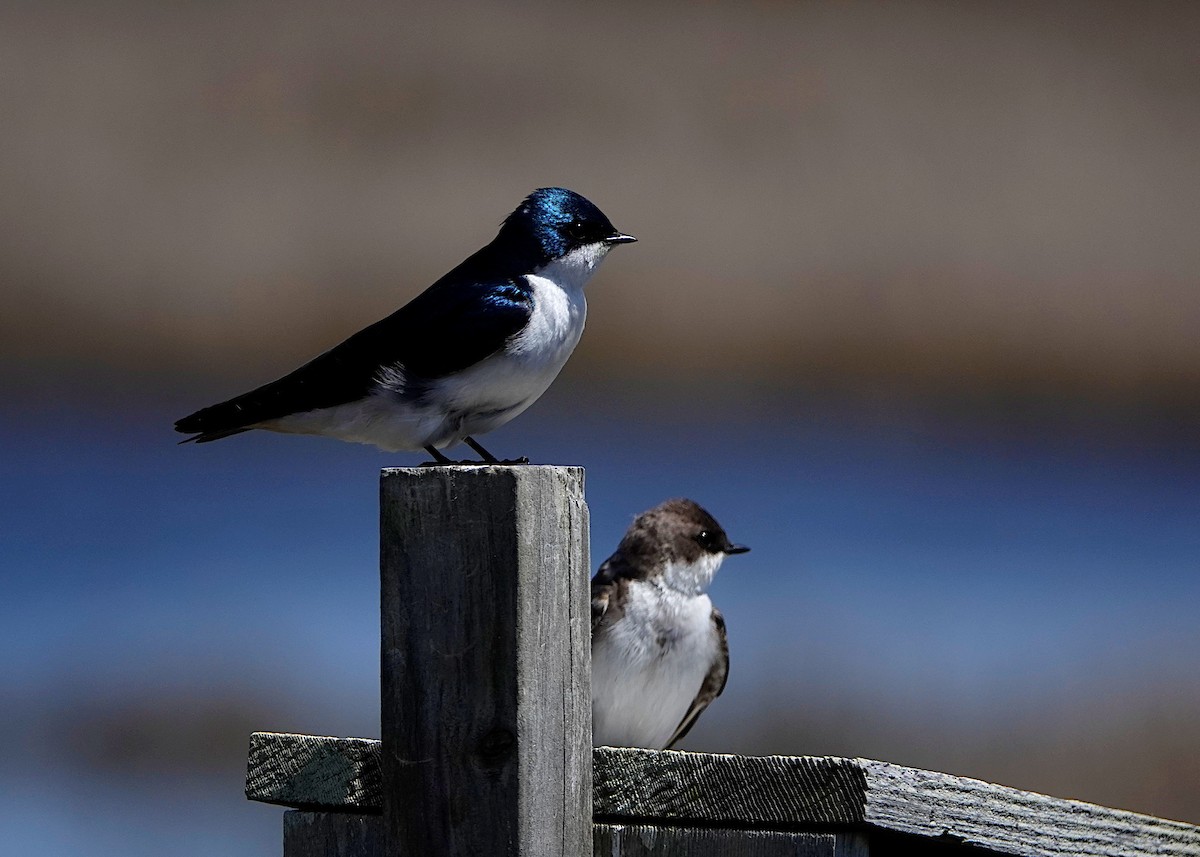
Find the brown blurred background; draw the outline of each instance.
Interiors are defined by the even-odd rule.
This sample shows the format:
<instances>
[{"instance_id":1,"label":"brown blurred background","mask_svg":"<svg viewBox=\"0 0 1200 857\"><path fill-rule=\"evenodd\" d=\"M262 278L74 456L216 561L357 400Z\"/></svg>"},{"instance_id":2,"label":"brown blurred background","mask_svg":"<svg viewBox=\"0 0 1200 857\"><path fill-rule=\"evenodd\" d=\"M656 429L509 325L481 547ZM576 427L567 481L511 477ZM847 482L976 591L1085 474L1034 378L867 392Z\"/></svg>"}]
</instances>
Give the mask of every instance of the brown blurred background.
<instances>
[{"instance_id":1,"label":"brown blurred background","mask_svg":"<svg viewBox=\"0 0 1200 857\"><path fill-rule=\"evenodd\" d=\"M588 333L588 367L604 374L646 367L667 380L694 371L732 379L845 381L977 391L987 383L1195 405L1200 356L1197 31L1200 12L1189 3L819 3L558 5L229 3L158 6L131 2L12 4L4 14L3 271L5 284L0 347L8 365L56 366L70 358L126 369L197 370L237 373L248 356L275 350L281 365L389 310L487 238L518 198L534 186L559 182L583 191L649 244L607 272Z\"/></svg>"},{"instance_id":2,"label":"brown blurred background","mask_svg":"<svg viewBox=\"0 0 1200 857\"><path fill-rule=\"evenodd\" d=\"M558 386L503 441L590 465L595 563L605 557L631 515L667 496L697 491L737 539L754 543L759 574L720 580L732 631L755 624L792 562L849 588L827 591L830 624L854 636L851 592L912 591L921 630L895 664L834 638L796 643L784 615L744 638L738 681L695 731L691 748L874 756L1200 822L1200 635L1193 621L1200 505L1200 5L1185 2L911 3L328 3L49 2L0 9L0 382L6 397L11 659L2 676L36 786L5 820L33 853L159 853L168 829L86 819L92 795L125 791L105 817L148 802L144 778L188 797L155 812L178 823L194 800L228 821L193 847L246 854L274 835L275 815L235 804L244 733L256 728L371 731L370 663L346 703L313 701L338 665L315 627L301 666L274 691L238 655L311 620L323 601L274 605L276 630L239 637L227 602L193 602L195 580L241 581L291 563L361 560L362 598L331 619L365 629L339 653L371 657L371 471L392 461L300 440L257 439L209 453L169 449L172 418L276 376L400 305L492 236L501 218L533 187L559 183L585 194L641 243L613 255L590 287L588 333ZM877 512L915 545L925 524L946 534L952 509L1019 473L1023 482L978 508L980 526L1045 504L1122 541L1100 548L1084 528L1030 560L1023 534L993 551L962 529L965 559L934 540L910 561L931 575L922 583L889 566L889 541L867 542L853 527L869 496L892 491L896 503ZM272 534L279 496L326 497L346 461L364 494L342 536L296 524L297 559L264 542L242 569L228 546L239 524ZM67 557L37 527L78 514L75 495L35 493L64 472L104 474L123 489L92 501L98 536ZM103 591L153 629L81 667L78 652L126 625L125 613L80 620L53 584L96 562L105 573L76 580L80 610ZM579 412L621 425L649 418L659 440L631 432L624 450ZM823 527L786 504L800 496L811 515L844 488L846 515ZM1000 619L972 643L970 611L986 600ZM791 524L809 540L804 558L778 544ZM205 655L199 679L193 655L224 634L239 647ZM751 446L736 489L720 462ZM1026 608L1045 619L1037 646L1022 624ZM1085 557L1117 556L1097 583ZM47 769L38 748L69 731ZM1112 598L1073 615L1069 605L1108 592ZM888 477L845 476L878 460ZM1161 594L1124 613L1129 591ZM168 558L209 550L190 570ZM930 615L921 584L946 602ZM808 576L794 594L821 603ZM792 447L799 471L771 458ZM157 666L127 668L135 650ZM927 493L912 480L938 473ZM828 460L825 477L802 469Z\"/></svg>"}]
</instances>

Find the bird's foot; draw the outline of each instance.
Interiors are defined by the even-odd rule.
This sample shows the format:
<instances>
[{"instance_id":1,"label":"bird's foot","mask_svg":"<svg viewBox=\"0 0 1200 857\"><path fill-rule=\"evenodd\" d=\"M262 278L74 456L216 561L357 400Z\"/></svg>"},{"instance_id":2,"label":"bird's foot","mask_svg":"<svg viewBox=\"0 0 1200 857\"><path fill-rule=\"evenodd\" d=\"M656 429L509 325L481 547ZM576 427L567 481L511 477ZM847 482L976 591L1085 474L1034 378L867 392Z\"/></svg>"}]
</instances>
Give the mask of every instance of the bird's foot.
<instances>
[{"instance_id":1,"label":"bird's foot","mask_svg":"<svg viewBox=\"0 0 1200 857\"><path fill-rule=\"evenodd\" d=\"M485 464L506 466L523 465L529 463L529 459L525 457L514 459L499 460L474 439L468 436L462 440L480 455L483 460L478 463Z\"/></svg>"},{"instance_id":2,"label":"bird's foot","mask_svg":"<svg viewBox=\"0 0 1200 857\"><path fill-rule=\"evenodd\" d=\"M434 461L424 462L419 466L426 467L453 465L461 463L450 459L433 446L427 446L423 448L433 457Z\"/></svg>"},{"instance_id":3,"label":"bird's foot","mask_svg":"<svg viewBox=\"0 0 1200 857\"><path fill-rule=\"evenodd\" d=\"M455 465L460 466L486 466L490 465L507 466L524 465L529 463L529 459L525 457L514 459L499 460L472 438L468 437L463 440L482 457L481 461L466 460L456 461L449 458L432 446L426 446L425 449L435 460L423 463L419 466L426 467Z\"/></svg>"},{"instance_id":4,"label":"bird's foot","mask_svg":"<svg viewBox=\"0 0 1200 857\"><path fill-rule=\"evenodd\" d=\"M490 466L512 466L525 465L529 464L529 459L525 457L515 459L495 460L490 461L482 460L457 460L447 459L422 462L419 466L424 467L459 466L473 466L477 467Z\"/></svg>"}]
</instances>

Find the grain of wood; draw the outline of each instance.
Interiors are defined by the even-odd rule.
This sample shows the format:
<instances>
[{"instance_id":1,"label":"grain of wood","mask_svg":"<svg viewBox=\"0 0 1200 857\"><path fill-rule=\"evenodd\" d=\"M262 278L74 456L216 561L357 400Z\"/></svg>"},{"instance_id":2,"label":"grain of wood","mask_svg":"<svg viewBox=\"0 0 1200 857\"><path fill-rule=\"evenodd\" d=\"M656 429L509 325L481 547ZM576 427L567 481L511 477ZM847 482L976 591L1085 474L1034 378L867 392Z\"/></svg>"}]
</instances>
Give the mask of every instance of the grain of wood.
<instances>
[{"instance_id":1,"label":"grain of wood","mask_svg":"<svg viewBox=\"0 0 1200 857\"><path fill-rule=\"evenodd\" d=\"M866 834L839 831L780 833L765 831L738 831L633 825L596 824L593 828L593 857L774 857L869 857ZM292 811L284 814L284 857L381 857L385 854L383 820L379 815Z\"/></svg>"},{"instance_id":2,"label":"grain of wood","mask_svg":"<svg viewBox=\"0 0 1200 857\"><path fill-rule=\"evenodd\" d=\"M284 814L284 836L283 857L385 857L383 822L379 815L374 816L340 813L291 811Z\"/></svg>"},{"instance_id":3,"label":"grain of wood","mask_svg":"<svg viewBox=\"0 0 1200 857\"><path fill-rule=\"evenodd\" d=\"M847 832L780 832L663 827L647 825L620 825L596 824L594 838L594 857L731 857L869 857L866 835Z\"/></svg>"},{"instance_id":4,"label":"grain of wood","mask_svg":"<svg viewBox=\"0 0 1200 857\"><path fill-rule=\"evenodd\" d=\"M590 657L588 523L581 468L540 467L446 467L384 470L381 480L382 688L384 819L390 853L430 855L520 855L524 857L577 857L591 848Z\"/></svg>"},{"instance_id":5,"label":"grain of wood","mask_svg":"<svg viewBox=\"0 0 1200 857\"><path fill-rule=\"evenodd\" d=\"M805 824L847 824L863 821L863 796L867 788L864 773L854 760L829 757L761 757L627 749L598 748L595 753L594 810L598 818L654 820L729 827L779 829Z\"/></svg>"},{"instance_id":6,"label":"grain of wood","mask_svg":"<svg viewBox=\"0 0 1200 857\"><path fill-rule=\"evenodd\" d=\"M595 820L608 824L683 827L721 827L784 832L834 823L870 833L872 842L925 842L939 854L978 853L1025 855L1029 857L1152 857L1200 857L1200 826L995 785L968 778L866 760L823 757L750 757L612 748L595 749ZM257 733L252 740L252 761L278 755L293 761L272 761L269 775L250 775L256 790L249 797L280 803L313 796L286 782L287 770L313 765L313 742L328 742L333 746L318 756L329 770L322 776L306 775L308 781L346 783L342 788L324 787L323 794L354 794L342 809L360 811L379 804L379 795L349 787L348 783L372 783L372 775L361 768L379 765L379 759L356 742L339 749L343 740Z\"/></svg>"},{"instance_id":7,"label":"grain of wood","mask_svg":"<svg viewBox=\"0 0 1200 857\"><path fill-rule=\"evenodd\" d=\"M1073 857L1084 854L1099 857L1145 857L1151 855L1194 857L1200 854L1200 827L1078 801L1056 798L972 779L869 760L858 759L870 786L865 796L864 819L871 825L892 831L930 837L941 837L1003 854L1026 855L1030 857Z\"/></svg>"},{"instance_id":8,"label":"grain of wood","mask_svg":"<svg viewBox=\"0 0 1200 857\"><path fill-rule=\"evenodd\" d=\"M341 810L352 808L360 812L380 813L382 802L382 782L379 741L375 739L345 738L258 732L251 734L245 793L249 799L298 808Z\"/></svg>"}]
</instances>

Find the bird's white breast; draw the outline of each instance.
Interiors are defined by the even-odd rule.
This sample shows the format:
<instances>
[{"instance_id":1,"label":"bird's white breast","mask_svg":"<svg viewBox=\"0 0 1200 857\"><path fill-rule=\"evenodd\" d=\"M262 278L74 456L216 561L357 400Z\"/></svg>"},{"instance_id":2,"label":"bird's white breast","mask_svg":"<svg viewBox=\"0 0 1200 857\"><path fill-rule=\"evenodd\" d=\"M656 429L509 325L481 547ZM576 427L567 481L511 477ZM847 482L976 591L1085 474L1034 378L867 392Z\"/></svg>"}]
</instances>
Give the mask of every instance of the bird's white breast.
<instances>
[{"instance_id":1,"label":"bird's white breast","mask_svg":"<svg viewBox=\"0 0 1200 857\"><path fill-rule=\"evenodd\" d=\"M404 366L386 367L381 374L381 384L372 396L343 405L289 416L259 425L278 431L329 435L353 442L369 443L387 450L415 450L430 445L441 448L460 442L464 437L493 430L523 412L548 388L578 344L587 316L583 288L606 253L607 245L598 244L582 247L524 277L532 292L532 314L526 326L508 342L506 347L474 365L434 383L418 405L403 398Z\"/></svg>"},{"instance_id":2,"label":"bird's white breast","mask_svg":"<svg viewBox=\"0 0 1200 857\"><path fill-rule=\"evenodd\" d=\"M532 292L532 313L526 326L510 340L506 348L472 367L439 382L435 393L439 406L450 413L466 415L455 440L467 435L489 431L515 417L540 397L564 366L580 339L586 321L586 300L582 289L587 277L578 277L572 267L563 268L560 260L525 278Z\"/></svg>"},{"instance_id":3,"label":"bird's white breast","mask_svg":"<svg viewBox=\"0 0 1200 857\"><path fill-rule=\"evenodd\" d=\"M592 641L593 742L598 745L664 748L690 707L719 653L719 641L712 620L712 603L706 594L688 594L648 581L632 581L627 588L623 616Z\"/></svg>"}]
</instances>

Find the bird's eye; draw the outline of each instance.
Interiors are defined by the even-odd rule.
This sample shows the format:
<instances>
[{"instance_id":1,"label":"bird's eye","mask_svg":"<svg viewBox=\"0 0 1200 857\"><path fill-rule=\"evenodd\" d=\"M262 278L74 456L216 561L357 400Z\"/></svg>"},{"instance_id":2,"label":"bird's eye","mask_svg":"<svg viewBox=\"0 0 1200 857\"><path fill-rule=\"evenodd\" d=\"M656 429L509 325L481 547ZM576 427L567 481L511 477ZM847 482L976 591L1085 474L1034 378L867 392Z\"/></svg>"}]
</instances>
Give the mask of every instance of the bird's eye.
<instances>
[{"instance_id":1,"label":"bird's eye","mask_svg":"<svg viewBox=\"0 0 1200 857\"><path fill-rule=\"evenodd\" d=\"M717 532L709 530L702 530L695 538L698 544L706 550L715 552L721 549L721 538Z\"/></svg>"},{"instance_id":2,"label":"bird's eye","mask_svg":"<svg viewBox=\"0 0 1200 857\"><path fill-rule=\"evenodd\" d=\"M573 239L578 240L584 239L586 235L586 226L579 218L575 218L568 223L564 228L564 232Z\"/></svg>"}]
</instances>

